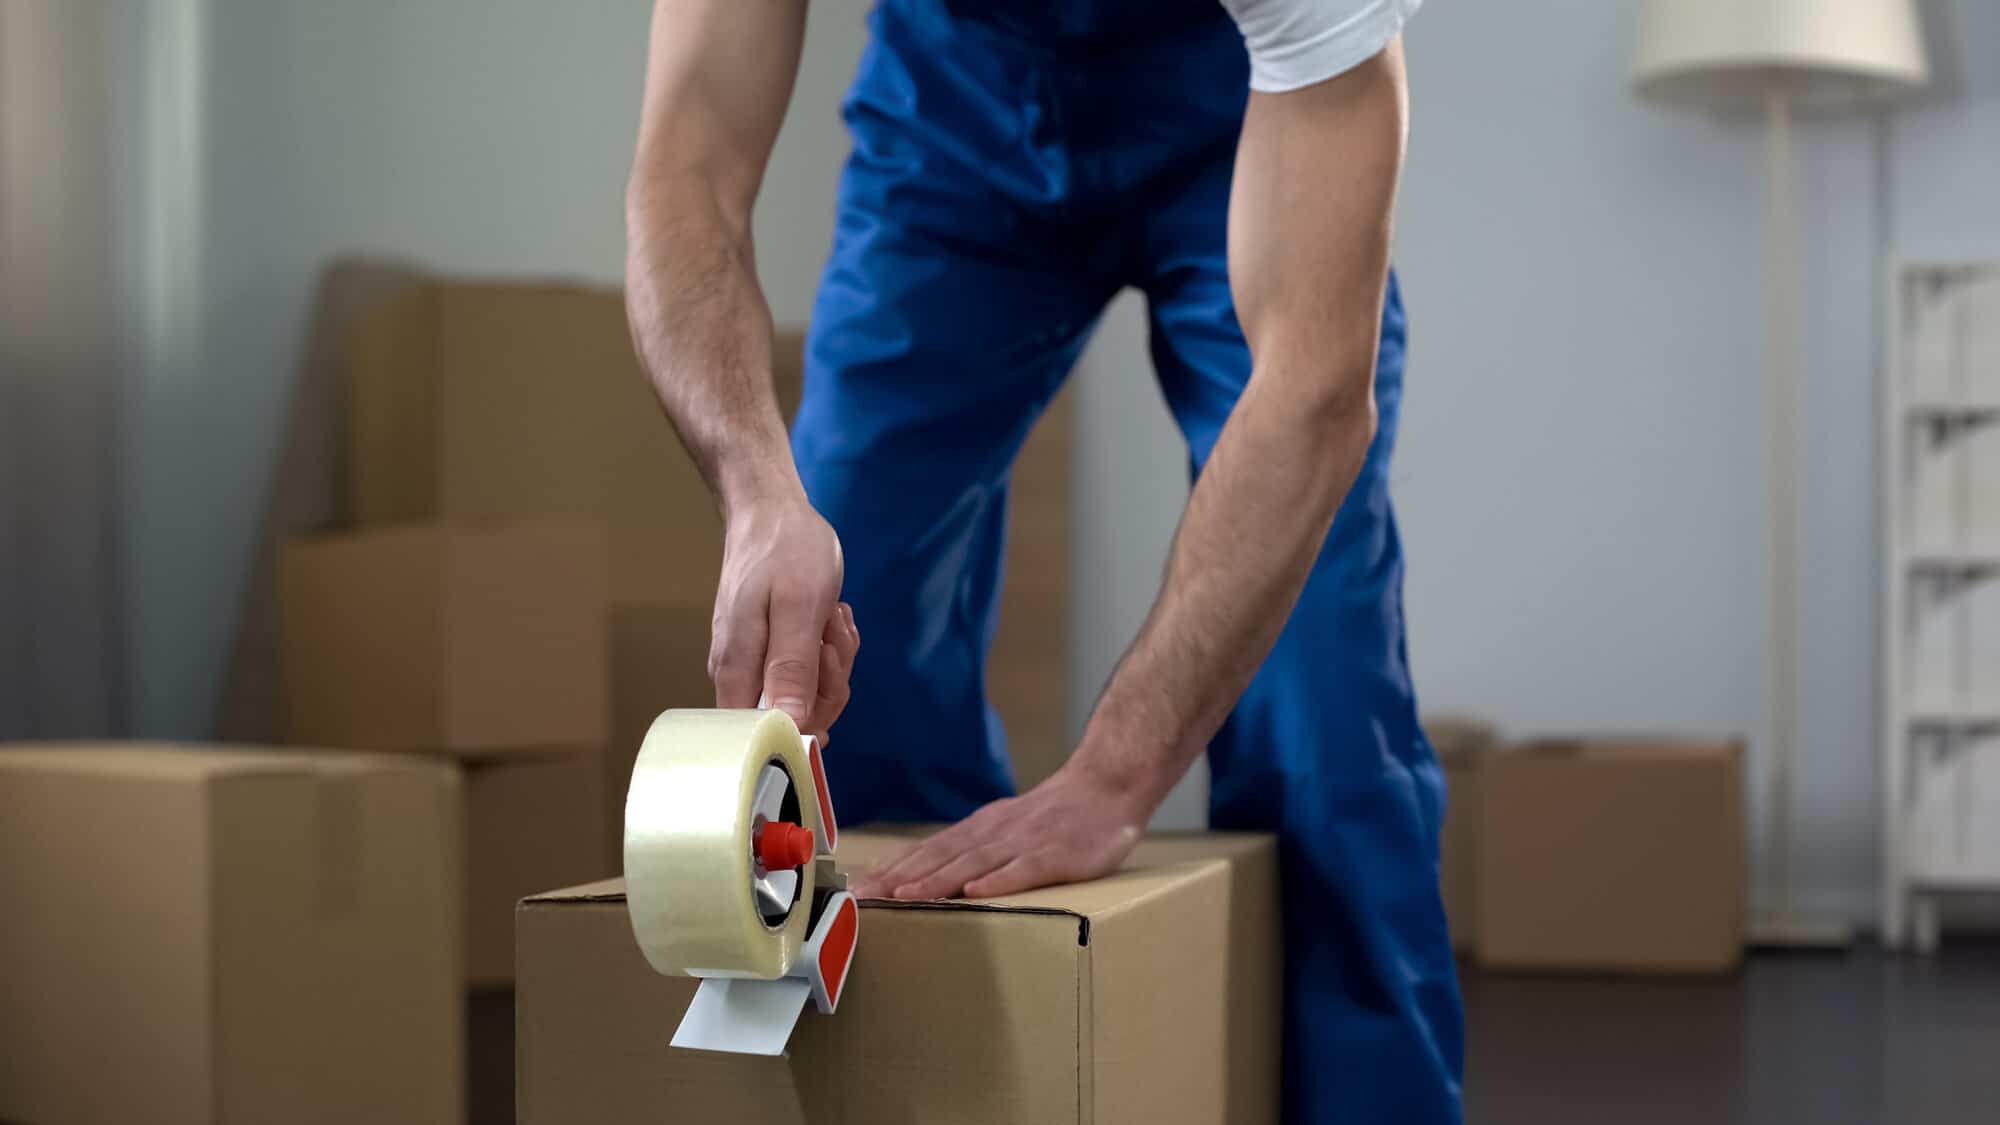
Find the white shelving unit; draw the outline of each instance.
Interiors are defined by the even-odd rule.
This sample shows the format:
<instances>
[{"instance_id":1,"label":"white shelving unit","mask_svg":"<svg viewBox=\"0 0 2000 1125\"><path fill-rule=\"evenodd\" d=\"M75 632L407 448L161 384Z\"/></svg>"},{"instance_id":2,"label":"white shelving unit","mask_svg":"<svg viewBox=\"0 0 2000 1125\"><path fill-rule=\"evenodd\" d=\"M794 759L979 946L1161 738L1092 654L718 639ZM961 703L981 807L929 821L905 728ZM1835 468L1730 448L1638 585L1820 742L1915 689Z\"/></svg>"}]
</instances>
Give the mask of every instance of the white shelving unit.
<instances>
[{"instance_id":1,"label":"white shelving unit","mask_svg":"<svg viewBox=\"0 0 2000 1125\"><path fill-rule=\"evenodd\" d=\"M1938 905L1944 894L2000 893L2000 264L1905 263L1891 271L1886 339L1890 347L1885 402L1885 566L1882 939L1889 948L1934 949L1939 939Z\"/></svg>"}]
</instances>

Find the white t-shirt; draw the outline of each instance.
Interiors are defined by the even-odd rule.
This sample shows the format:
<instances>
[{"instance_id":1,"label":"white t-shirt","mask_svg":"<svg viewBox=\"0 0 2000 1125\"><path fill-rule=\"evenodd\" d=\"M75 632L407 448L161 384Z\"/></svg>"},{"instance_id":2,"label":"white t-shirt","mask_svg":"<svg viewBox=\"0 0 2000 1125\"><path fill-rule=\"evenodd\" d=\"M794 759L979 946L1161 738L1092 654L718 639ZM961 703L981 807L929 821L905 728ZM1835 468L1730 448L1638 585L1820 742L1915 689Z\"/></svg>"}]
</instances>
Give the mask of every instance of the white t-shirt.
<instances>
[{"instance_id":1,"label":"white t-shirt","mask_svg":"<svg viewBox=\"0 0 2000 1125\"><path fill-rule=\"evenodd\" d=\"M1347 71L1379 53L1398 33L1422 0L1221 0L1244 36L1251 61L1251 89L1264 92L1283 92L1318 83Z\"/></svg>"}]
</instances>

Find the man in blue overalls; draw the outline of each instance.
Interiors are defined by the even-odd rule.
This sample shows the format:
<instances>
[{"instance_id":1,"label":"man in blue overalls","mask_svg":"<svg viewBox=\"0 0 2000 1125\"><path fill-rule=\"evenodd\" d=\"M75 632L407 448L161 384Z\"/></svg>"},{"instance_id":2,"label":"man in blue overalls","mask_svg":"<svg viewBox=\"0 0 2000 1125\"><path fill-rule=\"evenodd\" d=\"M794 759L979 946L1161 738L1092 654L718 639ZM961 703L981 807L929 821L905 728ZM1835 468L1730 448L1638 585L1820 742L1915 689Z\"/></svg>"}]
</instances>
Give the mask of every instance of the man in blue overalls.
<instances>
[{"instance_id":1,"label":"man in blue overalls","mask_svg":"<svg viewBox=\"0 0 2000 1125\"><path fill-rule=\"evenodd\" d=\"M770 386L771 321L750 249L752 208L798 67L806 0L660 0L654 19L643 124L629 196L629 302L636 341L677 430L714 489L727 529L710 664L720 707L775 706L822 733L845 708L832 772L844 820L959 821L875 873L861 890L879 896L994 895L1111 872L1196 755L1209 753L1214 827L1278 832L1286 893L1285 1119L1289 1122L1450 1122L1459 1118L1460 1011L1436 876L1442 777L1417 722L1404 647L1402 557L1387 486L1403 381L1404 318L1387 257L1407 111L1399 32L1417 0L880 0L845 113L854 146L839 189L837 233L811 322L803 402L789 440ZM984 698L983 671L996 614L1009 469L1029 427L1059 387L1108 299L1129 285L1148 296L1157 379L1188 444L1196 481L1155 606L1101 696L1070 761L1045 783L1014 797L1001 730Z\"/></svg>"}]
</instances>

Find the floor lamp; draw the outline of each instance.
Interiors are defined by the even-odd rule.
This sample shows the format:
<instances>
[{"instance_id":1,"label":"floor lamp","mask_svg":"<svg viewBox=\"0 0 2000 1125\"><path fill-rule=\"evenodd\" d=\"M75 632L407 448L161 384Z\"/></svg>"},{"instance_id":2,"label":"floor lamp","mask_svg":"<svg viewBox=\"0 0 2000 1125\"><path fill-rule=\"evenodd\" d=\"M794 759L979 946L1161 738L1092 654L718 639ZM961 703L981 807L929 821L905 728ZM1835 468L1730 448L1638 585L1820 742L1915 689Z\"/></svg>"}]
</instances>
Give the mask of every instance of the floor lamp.
<instances>
[{"instance_id":1,"label":"floor lamp","mask_svg":"<svg viewBox=\"0 0 2000 1125\"><path fill-rule=\"evenodd\" d=\"M1762 113L1766 135L1768 168L1767 268L1770 554L1768 812L1765 854L1768 903L1752 920L1751 939L1756 944L1789 946L1844 945L1850 938L1845 924L1800 915L1795 906L1792 868L1792 784L1795 753L1797 666L1796 659L1794 385L1797 293L1792 186L1792 130L1794 111L1857 110L1915 91L1927 82L1928 70L1915 0L1644 0L1634 81L1642 98L1702 110Z\"/></svg>"}]
</instances>

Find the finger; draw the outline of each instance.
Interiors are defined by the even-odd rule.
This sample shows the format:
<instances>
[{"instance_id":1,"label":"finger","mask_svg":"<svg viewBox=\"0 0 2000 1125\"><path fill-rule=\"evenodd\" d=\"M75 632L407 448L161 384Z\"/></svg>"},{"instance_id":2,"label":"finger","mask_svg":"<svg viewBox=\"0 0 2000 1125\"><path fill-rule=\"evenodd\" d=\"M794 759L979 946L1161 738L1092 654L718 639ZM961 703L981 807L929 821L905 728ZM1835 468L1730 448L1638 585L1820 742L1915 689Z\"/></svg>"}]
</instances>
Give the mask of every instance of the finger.
<instances>
[{"instance_id":1,"label":"finger","mask_svg":"<svg viewBox=\"0 0 2000 1125\"><path fill-rule=\"evenodd\" d=\"M1020 854L1020 849L999 842L975 847L961 854L928 876L895 887L891 896L900 899L931 899L957 896L968 884L1003 867Z\"/></svg>"},{"instance_id":2,"label":"finger","mask_svg":"<svg viewBox=\"0 0 2000 1125\"><path fill-rule=\"evenodd\" d=\"M842 602L837 605L836 614L842 627L842 637L837 643L841 649L844 657L850 665L858 652L860 639L852 605Z\"/></svg>"},{"instance_id":3,"label":"finger","mask_svg":"<svg viewBox=\"0 0 2000 1125\"><path fill-rule=\"evenodd\" d=\"M1065 881L1060 854L1055 849L1044 847L1019 856L996 870L967 882L962 889L967 898L989 898L1014 894Z\"/></svg>"},{"instance_id":4,"label":"finger","mask_svg":"<svg viewBox=\"0 0 2000 1125\"><path fill-rule=\"evenodd\" d=\"M851 890L857 897L889 897L893 886L886 883L884 877L890 872L921 844L912 844L899 849L886 860L861 873L852 881Z\"/></svg>"},{"instance_id":5,"label":"finger","mask_svg":"<svg viewBox=\"0 0 2000 1125\"><path fill-rule=\"evenodd\" d=\"M812 703L816 699L822 631L832 611L832 592L822 596L802 585L788 584L773 587L769 604L769 633L762 673L763 696L769 705L783 711L802 727L810 724Z\"/></svg>"},{"instance_id":6,"label":"finger","mask_svg":"<svg viewBox=\"0 0 2000 1125\"><path fill-rule=\"evenodd\" d=\"M849 609L843 604L837 608L829 619L822 636L823 649L832 651L840 677L844 680L851 671L859 646L858 633L854 630Z\"/></svg>"},{"instance_id":7,"label":"finger","mask_svg":"<svg viewBox=\"0 0 2000 1125\"><path fill-rule=\"evenodd\" d=\"M831 654L831 666L840 680L848 679L858 648L858 638L845 614L845 607L841 606L829 617L822 636L823 671L825 667L824 657Z\"/></svg>"},{"instance_id":8,"label":"finger","mask_svg":"<svg viewBox=\"0 0 2000 1125\"><path fill-rule=\"evenodd\" d=\"M887 865L877 869L870 880L885 894L896 886L930 873L950 858L991 837L1013 804L1013 799L1001 799L988 803L963 820L902 851Z\"/></svg>"},{"instance_id":9,"label":"finger","mask_svg":"<svg viewBox=\"0 0 2000 1125\"><path fill-rule=\"evenodd\" d=\"M872 882L892 896L895 889L928 876L972 846L975 839L966 822L961 822L934 835L906 851L888 866L877 872Z\"/></svg>"},{"instance_id":10,"label":"finger","mask_svg":"<svg viewBox=\"0 0 2000 1125\"><path fill-rule=\"evenodd\" d=\"M835 645L822 643L820 651L821 663L817 689L818 693L807 733L819 734L823 738L847 704L850 696L849 671Z\"/></svg>"},{"instance_id":11,"label":"finger","mask_svg":"<svg viewBox=\"0 0 2000 1125\"><path fill-rule=\"evenodd\" d=\"M719 603L712 624L709 674L715 688L717 708L747 708L756 706L762 686L759 671L763 663L766 638L762 591L747 603L756 608L746 611L740 594L727 605Z\"/></svg>"}]
</instances>

